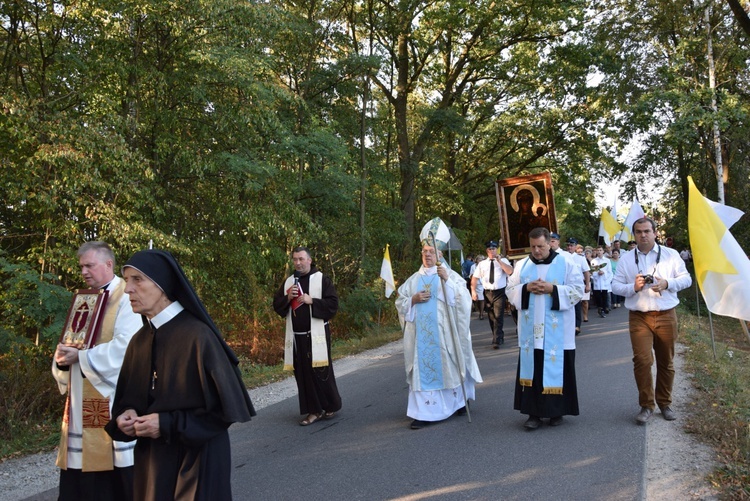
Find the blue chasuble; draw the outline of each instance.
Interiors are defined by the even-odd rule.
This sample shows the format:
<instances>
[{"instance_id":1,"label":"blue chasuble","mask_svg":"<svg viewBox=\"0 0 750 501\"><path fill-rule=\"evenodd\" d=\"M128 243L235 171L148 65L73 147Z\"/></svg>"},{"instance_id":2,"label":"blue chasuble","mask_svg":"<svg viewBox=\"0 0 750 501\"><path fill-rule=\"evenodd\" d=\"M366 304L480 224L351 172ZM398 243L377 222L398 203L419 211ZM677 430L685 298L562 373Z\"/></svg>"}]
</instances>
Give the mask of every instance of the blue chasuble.
<instances>
[{"instance_id":1,"label":"blue chasuble","mask_svg":"<svg viewBox=\"0 0 750 501\"><path fill-rule=\"evenodd\" d=\"M544 321L540 324L535 324L535 310L536 306L535 295L531 295L528 301L528 308L519 311L520 360L519 381L521 386L532 386L534 367L534 340L543 338L544 353L543 376L543 394L562 394L563 378L563 347L564 339L562 315L559 310L553 308L552 304L556 302L552 295L545 295L542 300L544 304ZM549 265L545 280L556 285L561 285L565 283L566 271L565 259L561 256L556 256ZM521 282L524 286L523 294L527 294L525 285L538 278L537 266L527 259L520 272ZM557 294L556 290L552 293Z\"/></svg>"},{"instance_id":2,"label":"blue chasuble","mask_svg":"<svg viewBox=\"0 0 750 501\"><path fill-rule=\"evenodd\" d=\"M420 382L422 390L440 390L444 388L442 366L441 341L438 318L438 287L441 286L438 274L428 275L423 275L419 278L424 289L431 293L429 301L414 305L416 312L415 318L417 363Z\"/></svg>"}]
</instances>

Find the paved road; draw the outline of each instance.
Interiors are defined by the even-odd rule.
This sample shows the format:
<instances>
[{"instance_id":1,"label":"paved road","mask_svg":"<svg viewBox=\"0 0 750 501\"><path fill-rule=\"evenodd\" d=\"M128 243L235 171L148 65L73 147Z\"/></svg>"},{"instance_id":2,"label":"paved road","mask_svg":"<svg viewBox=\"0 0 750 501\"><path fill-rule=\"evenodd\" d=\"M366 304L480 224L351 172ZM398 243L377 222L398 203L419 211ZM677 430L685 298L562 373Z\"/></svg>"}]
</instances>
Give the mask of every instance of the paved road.
<instances>
[{"instance_id":1,"label":"paved road","mask_svg":"<svg viewBox=\"0 0 750 501\"><path fill-rule=\"evenodd\" d=\"M421 500L485 499L490 500L623 500L644 499L645 428L634 425L637 397L633 380L626 309L614 310L607 319L599 319L594 312L577 341L577 375L581 416L565 418L564 425L554 428L546 426L529 433L521 427L526 417L513 410L513 387L517 358L515 326L509 316L506 320L506 344L499 350L491 350L488 321L472 320L475 353L485 382L477 387L477 401L472 407L472 423L465 417L454 417L446 422L420 430L411 430L405 413L407 396L402 354L397 354L337 379L345 406L335 419L303 427L296 424L299 418L296 396L263 409L252 422L232 428L234 497L241 500L325 499L329 500L382 499Z\"/></svg>"},{"instance_id":2,"label":"paved road","mask_svg":"<svg viewBox=\"0 0 750 501\"><path fill-rule=\"evenodd\" d=\"M472 405L472 423L465 417L454 417L445 422L420 430L411 430L405 413L407 393L401 352L338 378L344 406L335 419L300 427L296 395L264 408L253 421L230 428L233 457L233 492L235 500L535 500L644 500L645 428L634 425L633 418L638 409L627 329L627 310L614 310L607 319L599 319L594 312L577 341L577 377L581 416L565 418L564 425L554 428L545 425L532 433L523 429L524 416L513 410L513 384L517 360L517 343L512 318L506 317L506 344L499 350L491 350L488 321L472 320L474 350L485 382L477 386L477 401ZM36 500L56 499L56 488L29 498Z\"/></svg>"}]
</instances>

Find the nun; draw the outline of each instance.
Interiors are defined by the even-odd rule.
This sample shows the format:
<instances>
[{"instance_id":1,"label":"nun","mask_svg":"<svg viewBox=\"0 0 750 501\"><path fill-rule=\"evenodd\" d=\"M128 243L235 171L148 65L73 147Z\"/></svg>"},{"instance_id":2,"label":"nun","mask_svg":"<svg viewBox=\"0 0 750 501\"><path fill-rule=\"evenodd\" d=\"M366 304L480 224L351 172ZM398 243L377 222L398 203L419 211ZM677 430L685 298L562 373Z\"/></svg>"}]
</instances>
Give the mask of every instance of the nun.
<instances>
[{"instance_id":1,"label":"nun","mask_svg":"<svg viewBox=\"0 0 750 501\"><path fill-rule=\"evenodd\" d=\"M105 429L116 441L135 442L134 499L145 500L184 499L231 499L231 456L228 428L232 423L249 421L255 412L238 368L238 360L221 335L176 259L167 251L148 250L138 252L123 265L122 272L133 311L141 315L144 325L134 336L128 347L116 388L111 420Z\"/></svg>"}]
</instances>

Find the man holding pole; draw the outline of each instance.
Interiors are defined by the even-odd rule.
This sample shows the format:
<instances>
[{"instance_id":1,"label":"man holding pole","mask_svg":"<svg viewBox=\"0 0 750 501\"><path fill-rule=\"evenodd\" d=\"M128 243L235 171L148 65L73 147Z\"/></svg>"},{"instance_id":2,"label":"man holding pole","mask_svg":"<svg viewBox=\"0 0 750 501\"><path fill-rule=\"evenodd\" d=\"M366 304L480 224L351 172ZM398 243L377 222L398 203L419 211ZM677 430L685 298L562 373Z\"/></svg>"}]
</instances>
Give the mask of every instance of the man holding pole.
<instances>
[{"instance_id":1,"label":"man holding pole","mask_svg":"<svg viewBox=\"0 0 750 501\"><path fill-rule=\"evenodd\" d=\"M475 398L475 383L483 382L473 352L469 326L472 301L464 279L443 262L440 250L447 246L449 235L447 227L439 218L435 218L425 226L420 237L422 241L422 266L398 290L399 296L396 303L404 333L404 346L405 366L409 392L407 414L412 419L411 428L415 430L446 419L455 414L468 413L467 402Z\"/></svg>"}]
</instances>

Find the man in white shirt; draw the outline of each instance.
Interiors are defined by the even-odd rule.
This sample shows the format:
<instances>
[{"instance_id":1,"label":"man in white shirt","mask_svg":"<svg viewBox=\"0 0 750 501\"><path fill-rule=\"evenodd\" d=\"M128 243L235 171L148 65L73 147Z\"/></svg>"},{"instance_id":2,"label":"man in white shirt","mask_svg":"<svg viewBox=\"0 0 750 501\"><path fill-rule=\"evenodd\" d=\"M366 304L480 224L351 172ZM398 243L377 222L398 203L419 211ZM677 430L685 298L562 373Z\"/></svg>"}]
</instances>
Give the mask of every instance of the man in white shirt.
<instances>
[{"instance_id":1,"label":"man in white shirt","mask_svg":"<svg viewBox=\"0 0 750 501\"><path fill-rule=\"evenodd\" d=\"M639 394L640 411L635 419L640 425L648 422L657 404L665 420L672 421L677 418L670 406L672 402L671 396L675 372L673 360L677 331L677 321L675 308L679 303L677 292L691 286L692 279L677 251L656 243L656 224L651 218L641 218L634 223L632 228L637 247L621 256L612 284L612 289L615 294L625 297L625 306L629 311L629 326L634 365L634 374ZM656 384L654 389L652 369L655 357L656 363Z\"/></svg>"},{"instance_id":2,"label":"man in white shirt","mask_svg":"<svg viewBox=\"0 0 750 501\"><path fill-rule=\"evenodd\" d=\"M611 283L613 276L610 260L604 257L605 251L603 246L598 246L595 250L596 256L592 259L591 266L591 278L592 286L596 300L599 316L605 318L610 311L610 299Z\"/></svg>"},{"instance_id":3,"label":"man in white shirt","mask_svg":"<svg viewBox=\"0 0 750 501\"><path fill-rule=\"evenodd\" d=\"M559 253L568 258L578 265L583 277L584 293L583 297L587 299L591 289L591 283L588 262L585 257L575 252L575 248L578 243L577 239L573 238L568 238L567 243L567 251L560 249ZM578 335L581 331L581 326L583 315L580 301L575 307L575 334ZM551 235L550 246L552 250L558 251L560 240L559 234L553 233Z\"/></svg>"},{"instance_id":4,"label":"man in white shirt","mask_svg":"<svg viewBox=\"0 0 750 501\"><path fill-rule=\"evenodd\" d=\"M488 311L488 318L493 336L492 344L494 349L498 349L500 345L504 344L504 336L503 325L507 298L505 290L508 278L513 272L513 268L507 258L498 257L498 242L489 240L486 244L486 250L488 258L477 264L471 283L472 300L477 301L477 283L481 281L484 288L485 304Z\"/></svg>"}]
</instances>

